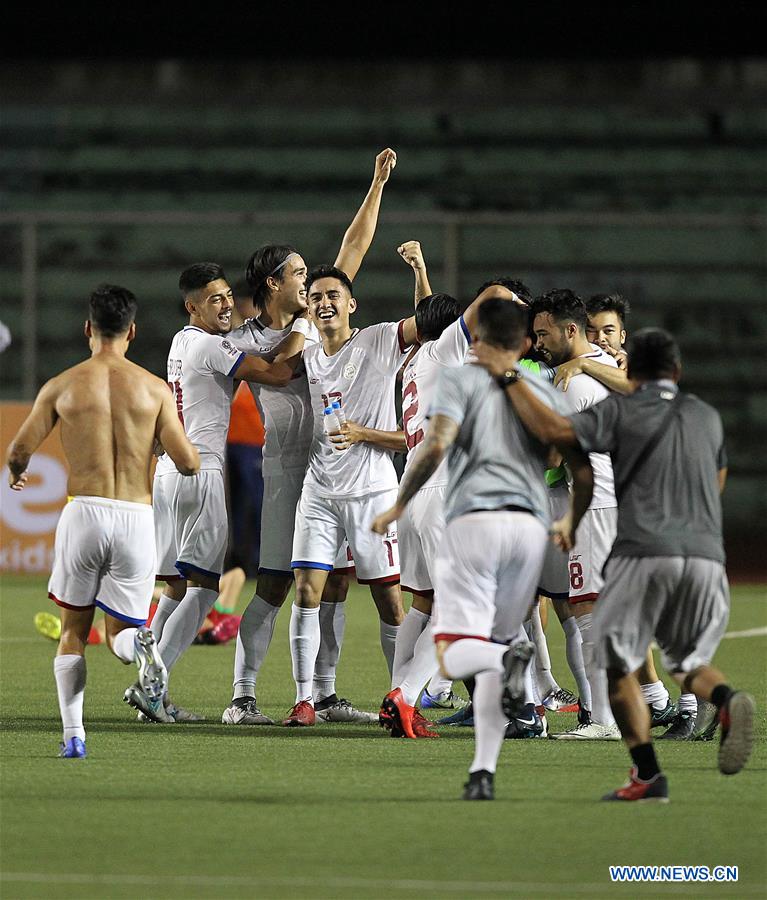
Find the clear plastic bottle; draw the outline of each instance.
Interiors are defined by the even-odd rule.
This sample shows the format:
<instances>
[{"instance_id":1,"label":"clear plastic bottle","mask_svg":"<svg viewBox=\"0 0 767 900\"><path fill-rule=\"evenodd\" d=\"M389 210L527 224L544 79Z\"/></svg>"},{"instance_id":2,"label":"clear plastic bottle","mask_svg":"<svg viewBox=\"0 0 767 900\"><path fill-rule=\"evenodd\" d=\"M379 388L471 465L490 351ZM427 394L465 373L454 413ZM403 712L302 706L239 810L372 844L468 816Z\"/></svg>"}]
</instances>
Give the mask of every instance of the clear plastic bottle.
<instances>
[{"instance_id":1,"label":"clear plastic bottle","mask_svg":"<svg viewBox=\"0 0 767 900\"><path fill-rule=\"evenodd\" d=\"M332 406L324 408L323 424L324 431L326 435L340 431L340 424L335 411Z\"/></svg>"},{"instance_id":2,"label":"clear plastic bottle","mask_svg":"<svg viewBox=\"0 0 767 900\"><path fill-rule=\"evenodd\" d=\"M333 411L334 411L340 426L343 426L347 421L345 413L339 401L333 401L332 406Z\"/></svg>"}]
</instances>

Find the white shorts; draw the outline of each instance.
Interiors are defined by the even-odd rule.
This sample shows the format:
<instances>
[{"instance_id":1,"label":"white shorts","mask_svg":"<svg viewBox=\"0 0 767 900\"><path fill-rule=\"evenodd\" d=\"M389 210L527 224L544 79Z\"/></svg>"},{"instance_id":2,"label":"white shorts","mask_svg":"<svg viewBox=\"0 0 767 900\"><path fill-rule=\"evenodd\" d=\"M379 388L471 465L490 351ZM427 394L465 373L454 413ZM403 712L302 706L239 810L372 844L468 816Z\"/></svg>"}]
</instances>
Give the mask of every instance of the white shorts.
<instances>
[{"instance_id":1,"label":"white shorts","mask_svg":"<svg viewBox=\"0 0 767 900\"><path fill-rule=\"evenodd\" d=\"M56 528L53 570L48 585L49 597L61 607L79 609L97 606L111 616L134 625L142 625L147 621L155 580L155 551L152 507L146 504L95 497L74 497L64 508Z\"/></svg>"},{"instance_id":2,"label":"white shorts","mask_svg":"<svg viewBox=\"0 0 767 900\"><path fill-rule=\"evenodd\" d=\"M259 573L292 576L291 559L296 510L303 486L304 469L283 471L281 474L264 476L264 489L261 526L261 541L259 559ZM348 544L345 540L335 562L334 570L349 570L354 568L354 561L349 550Z\"/></svg>"},{"instance_id":3,"label":"white shorts","mask_svg":"<svg viewBox=\"0 0 767 900\"><path fill-rule=\"evenodd\" d=\"M155 476L153 486L153 503L155 514L155 533L159 579L193 578L196 572L218 579L221 575L228 543L228 525L223 474L219 469L204 469L194 476L184 476L175 471Z\"/></svg>"},{"instance_id":4,"label":"white shorts","mask_svg":"<svg viewBox=\"0 0 767 900\"><path fill-rule=\"evenodd\" d=\"M394 505L398 493L396 489L374 493L365 497L336 500L302 492L296 511L291 567L333 570L346 539L352 554L358 583L399 582L399 564L398 541L396 525L392 525L385 536L373 533L370 528L374 518Z\"/></svg>"},{"instance_id":5,"label":"white shorts","mask_svg":"<svg viewBox=\"0 0 767 900\"><path fill-rule=\"evenodd\" d=\"M539 578L547 539L547 532L542 522L528 513L508 511L483 511L460 516L448 523L436 562L436 580L432 627L435 640L449 640L459 637L472 637L506 643L516 637L531 608Z\"/></svg>"},{"instance_id":6,"label":"white shorts","mask_svg":"<svg viewBox=\"0 0 767 900\"><path fill-rule=\"evenodd\" d=\"M402 591L429 596L433 593L435 560L445 531L444 503L446 485L422 488L412 499L406 508L405 513L398 521Z\"/></svg>"},{"instance_id":7,"label":"white shorts","mask_svg":"<svg viewBox=\"0 0 767 900\"><path fill-rule=\"evenodd\" d=\"M569 555L568 565L569 573L569 603L574 604L585 601L596 601L604 584L603 569L616 538L618 511L616 507L597 509L590 509L586 511L577 529L575 544Z\"/></svg>"},{"instance_id":8,"label":"white shorts","mask_svg":"<svg viewBox=\"0 0 767 900\"><path fill-rule=\"evenodd\" d=\"M568 567L568 554L556 546L550 539L546 547L542 571L537 592L555 600L565 600L569 599L570 581ZM566 482L563 481L548 491L549 505L552 522L559 520L566 514L569 508L570 497Z\"/></svg>"},{"instance_id":9,"label":"white shorts","mask_svg":"<svg viewBox=\"0 0 767 900\"><path fill-rule=\"evenodd\" d=\"M710 662L726 629L729 616L729 588L724 567L719 561L694 557L614 557L607 563L604 591L594 611L593 630L596 658L602 667L613 668L626 673L635 671L645 659L647 650L654 637L661 649L663 664L668 672L689 672Z\"/></svg>"}]
</instances>

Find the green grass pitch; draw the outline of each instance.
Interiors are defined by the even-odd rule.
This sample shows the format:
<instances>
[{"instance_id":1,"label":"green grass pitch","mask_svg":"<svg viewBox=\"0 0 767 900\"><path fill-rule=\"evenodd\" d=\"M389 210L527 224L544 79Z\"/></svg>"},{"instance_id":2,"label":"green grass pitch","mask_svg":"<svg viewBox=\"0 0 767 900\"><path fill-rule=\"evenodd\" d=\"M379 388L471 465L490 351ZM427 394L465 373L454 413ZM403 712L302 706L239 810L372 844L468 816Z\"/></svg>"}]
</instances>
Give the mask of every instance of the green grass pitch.
<instances>
[{"instance_id":1,"label":"green grass pitch","mask_svg":"<svg viewBox=\"0 0 767 900\"><path fill-rule=\"evenodd\" d=\"M53 644L35 635L33 613L51 608L42 579L6 577L2 583L0 634L2 713L1 897L5 898L486 897L652 896L665 895L732 897L764 895L767 873L765 842L767 795L765 635L724 640L716 660L734 684L754 692L759 706L758 746L746 770L729 779L716 772L716 743L659 744L659 754L670 781L671 803L666 806L607 806L598 797L624 782L629 762L621 744L574 745L542 740L506 742L499 762L495 803L466 803L458 800L473 746L470 729L443 729L439 740L394 740L376 727L325 725L306 730L225 727L217 723L229 699L234 645L191 648L174 672L171 693L176 702L206 714L208 722L167 727L140 725L120 697L134 675L101 646L89 648L86 711L89 759L81 761L56 759L60 730L52 668ZM375 613L367 591L354 587L348 602L346 640L339 670L339 692L362 708L375 709L388 686ZM610 884L609 864L739 865L739 884ZM270 654L259 679L259 699L266 712L278 719L293 702L286 609L280 615ZM730 631L764 628L767 618L764 587L739 587L734 589ZM551 616L549 632L555 674L570 688L560 628ZM549 715L551 730L564 730L574 717Z\"/></svg>"}]
</instances>

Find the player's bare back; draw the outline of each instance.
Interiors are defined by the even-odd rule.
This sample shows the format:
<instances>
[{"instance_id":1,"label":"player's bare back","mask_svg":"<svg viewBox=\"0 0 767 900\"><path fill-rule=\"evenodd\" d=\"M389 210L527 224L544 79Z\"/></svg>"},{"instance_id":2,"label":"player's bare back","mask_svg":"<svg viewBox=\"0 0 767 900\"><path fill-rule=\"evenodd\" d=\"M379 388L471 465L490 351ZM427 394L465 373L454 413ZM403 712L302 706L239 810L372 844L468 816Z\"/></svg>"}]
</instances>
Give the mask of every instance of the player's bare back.
<instances>
[{"instance_id":1,"label":"player's bare back","mask_svg":"<svg viewBox=\"0 0 767 900\"><path fill-rule=\"evenodd\" d=\"M93 496L151 504L150 464L152 459L151 450L163 407L170 395L167 385L126 358L91 358L64 372L51 382L55 412L60 422L62 443L69 466L68 492L70 496Z\"/></svg>"}]
</instances>

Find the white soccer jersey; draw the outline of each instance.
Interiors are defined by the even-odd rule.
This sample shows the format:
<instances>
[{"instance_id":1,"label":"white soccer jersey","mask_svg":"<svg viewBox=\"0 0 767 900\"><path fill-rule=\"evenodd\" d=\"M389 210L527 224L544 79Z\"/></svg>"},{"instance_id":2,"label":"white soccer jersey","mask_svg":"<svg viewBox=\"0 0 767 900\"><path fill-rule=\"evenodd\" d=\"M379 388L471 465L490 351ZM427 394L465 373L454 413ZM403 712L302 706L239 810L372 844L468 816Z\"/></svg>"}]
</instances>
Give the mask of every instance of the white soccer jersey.
<instances>
[{"instance_id":1,"label":"white soccer jersey","mask_svg":"<svg viewBox=\"0 0 767 900\"><path fill-rule=\"evenodd\" d=\"M251 391L264 419L265 437L263 452L263 475L275 476L284 471L304 471L307 464L314 426L311 401L304 369L300 366L289 384L279 387L248 383ZM263 325L257 318L248 320L230 335L231 343L239 349L272 362L282 341L290 334L291 326L277 330ZM320 335L312 322L305 344L305 348L318 343Z\"/></svg>"},{"instance_id":2,"label":"white soccer jersey","mask_svg":"<svg viewBox=\"0 0 767 900\"><path fill-rule=\"evenodd\" d=\"M336 354L328 357L321 343L306 349L303 354L313 409L314 431L304 489L315 495L337 499L360 496L397 487L398 483L392 460L392 453L365 442L355 444L345 451L335 450L323 431L323 409L335 401L340 402L348 420L370 428L387 431L397 431L394 391L394 379L409 350L404 344L401 322L380 324L357 330Z\"/></svg>"},{"instance_id":3,"label":"white soccer jersey","mask_svg":"<svg viewBox=\"0 0 767 900\"><path fill-rule=\"evenodd\" d=\"M229 425L234 373L244 355L225 336L210 334L195 326L186 326L174 336L167 360L167 379L174 396L180 420L190 441L199 450L202 469L223 469L227 433ZM177 470L172 460L165 454L158 460L158 474Z\"/></svg>"},{"instance_id":4,"label":"white soccer jersey","mask_svg":"<svg viewBox=\"0 0 767 900\"><path fill-rule=\"evenodd\" d=\"M408 450L405 471L411 464L416 448L424 438L427 428L427 418L440 371L444 368L458 367L465 363L470 345L470 336L464 321L462 316L443 331L438 339L428 342L418 349L407 364L403 372L402 393L403 424ZM448 478L446 456L424 487L446 486Z\"/></svg>"},{"instance_id":5,"label":"white soccer jersey","mask_svg":"<svg viewBox=\"0 0 767 900\"><path fill-rule=\"evenodd\" d=\"M580 412L598 403L610 395L609 389L596 379L584 373L580 373L572 378L563 396L566 407L570 413ZM617 506L614 488L614 480L611 460L609 453L590 453L589 457L594 474L594 483L592 500L589 509L597 509L608 508ZM609 366L618 367L615 359L600 348L592 344L593 351L582 356Z\"/></svg>"}]
</instances>

